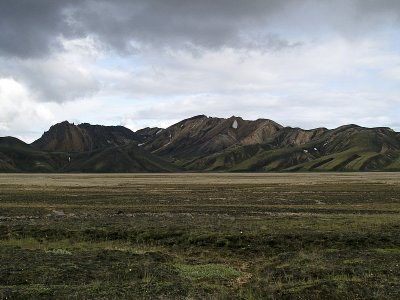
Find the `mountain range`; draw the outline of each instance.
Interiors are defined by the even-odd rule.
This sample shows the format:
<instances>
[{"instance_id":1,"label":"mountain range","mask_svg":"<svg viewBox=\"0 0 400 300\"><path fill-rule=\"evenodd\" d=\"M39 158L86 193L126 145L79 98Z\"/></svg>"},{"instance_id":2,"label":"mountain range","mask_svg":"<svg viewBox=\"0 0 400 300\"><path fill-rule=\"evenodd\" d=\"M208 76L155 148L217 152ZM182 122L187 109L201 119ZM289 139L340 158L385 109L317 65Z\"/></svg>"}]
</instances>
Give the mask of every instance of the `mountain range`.
<instances>
[{"instance_id":1,"label":"mountain range","mask_svg":"<svg viewBox=\"0 0 400 300\"><path fill-rule=\"evenodd\" d=\"M218 118L199 115L179 122L167 128L145 128L134 132L122 126L106 126L84 123L77 125L66 121L54 125L37 140L30 144L13 137L0 137L0 172L178 172L182 171L201 172L223 171L230 172L311 171L400 171L400 133L386 127L368 128L355 125L346 125L334 129L320 128L306 130L299 128L285 127L271 120L261 119L252 121L233 116L229 118Z\"/></svg>"}]
</instances>

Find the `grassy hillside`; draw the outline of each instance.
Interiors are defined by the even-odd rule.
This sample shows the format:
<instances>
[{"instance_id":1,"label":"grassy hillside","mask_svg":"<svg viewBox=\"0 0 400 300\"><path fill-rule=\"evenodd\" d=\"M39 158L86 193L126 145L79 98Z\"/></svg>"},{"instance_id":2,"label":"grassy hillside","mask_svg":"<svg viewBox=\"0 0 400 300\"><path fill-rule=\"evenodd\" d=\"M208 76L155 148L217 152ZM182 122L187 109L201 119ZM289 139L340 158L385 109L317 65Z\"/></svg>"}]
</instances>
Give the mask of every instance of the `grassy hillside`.
<instances>
[{"instance_id":1,"label":"grassy hillside","mask_svg":"<svg viewBox=\"0 0 400 300\"><path fill-rule=\"evenodd\" d=\"M77 154L72 157L71 163L66 166L62 171L73 172L121 172L168 172L179 171L179 168L165 160L145 151L134 144L124 146L108 148L104 150L100 150L92 152Z\"/></svg>"},{"instance_id":2,"label":"grassy hillside","mask_svg":"<svg viewBox=\"0 0 400 300\"><path fill-rule=\"evenodd\" d=\"M10 137L0 138L0 172L55 172L64 166L68 160L68 155L64 153L48 153L40 151L25 143L15 138Z\"/></svg>"},{"instance_id":3,"label":"grassy hillside","mask_svg":"<svg viewBox=\"0 0 400 300\"><path fill-rule=\"evenodd\" d=\"M400 141L398 134L386 128L369 129L351 125L340 127L336 130L326 131L313 138L309 142L288 144L287 135L293 136L293 129L264 144L246 145L237 145L211 155L199 157L188 161L182 165L189 170L221 171L222 170L239 172L254 171L352 171L395 170L400 170L398 159L400 155Z\"/></svg>"},{"instance_id":4,"label":"grassy hillside","mask_svg":"<svg viewBox=\"0 0 400 300\"><path fill-rule=\"evenodd\" d=\"M40 151L25 143L15 138L8 137L6 138L0 138L0 172L166 172L179 171L179 168L161 158L141 149L134 144L127 145L119 147L112 147L97 151L77 153Z\"/></svg>"}]
</instances>

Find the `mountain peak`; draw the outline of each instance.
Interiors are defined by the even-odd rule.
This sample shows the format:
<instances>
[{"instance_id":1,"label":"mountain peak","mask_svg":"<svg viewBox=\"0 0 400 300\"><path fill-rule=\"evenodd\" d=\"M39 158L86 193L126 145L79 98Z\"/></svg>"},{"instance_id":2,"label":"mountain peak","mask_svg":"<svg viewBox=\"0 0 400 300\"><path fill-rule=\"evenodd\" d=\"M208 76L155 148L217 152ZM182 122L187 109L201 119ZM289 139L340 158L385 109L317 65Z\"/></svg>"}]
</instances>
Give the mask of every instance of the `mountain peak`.
<instances>
[{"instance_id":1,"label":"mountain peak","mask_svg":"<svg viewBox=\"0 0 400 300\"><path fill-rule=\"evenodd\" d=\"M208 118L206 115L202 114L203 115L198 115L185 119L178 123L194 120Z\"/></svg>"},{"instance_id":2,"label":"mountain peak","mask_svg":"<svg viewBox=\"0 0 400 300\"><path fill-rule=\"evenodd\" d=\"M82 152L115 146L124 145L133 142L137 143L136 134L129 129L122 126L114 126L92 125L88 123L84 123L77 125L64 121L50 127L50 129L42 135L42 137L32 143L35 148L46 151L77 152Z\"/></svg>"},{"instance_id":3,"label":"mountain peak","mask_svg":"<svg viewBox=\"0 0 400 300\"><path fill-rule=\"evenodd\" d=\"M50 127L50 128L54 127L53 128L69 126L75 126L75 124L71 123L67 120L60 122L55 124Z\"/></svg>"}]
</instances>

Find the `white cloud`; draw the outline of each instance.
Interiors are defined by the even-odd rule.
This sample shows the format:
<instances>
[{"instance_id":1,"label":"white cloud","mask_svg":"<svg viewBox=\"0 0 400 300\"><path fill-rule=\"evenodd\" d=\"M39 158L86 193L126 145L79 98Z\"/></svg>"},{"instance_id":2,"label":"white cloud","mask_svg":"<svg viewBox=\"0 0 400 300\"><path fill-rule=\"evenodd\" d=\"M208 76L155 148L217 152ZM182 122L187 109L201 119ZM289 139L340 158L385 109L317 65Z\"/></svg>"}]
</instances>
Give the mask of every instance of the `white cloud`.
<instances>
[{"instance_id":1,"label":"white cloud","mask_svg":"<svg viewBox=\"0 0 400 300\"><path fill-rule=\"evenodd\" d=\"M374 39L352 41L339 37L332 38L277 52L244 51L227 48L219 51L206 51L198 56L182 51L159 54L155 60L155 52L142 56L142 67L134 70L109 69L101 73L102 80L110 83L108 93L131 99L131 103L136 104L130 113L124 108L124 118L134 119L137 124L149 122L154 124L154 120L170 123L178 119L198 114L221 116L239 115L249 118L270 118L287 125L309 127L322 126L333 127L348 123L359 123L366 126L388 126L394 123L392 112L394 104L399 102L399 90L397 82L387 78L385 72L400 62L400 57L390 51L384 40ZM388 116L373 119L374 115Z\"/></svg>"},{"instance_id":2,"label":"white cloud","mask_svg":"<svg viewBox=\"0 0 400 300\"><path fill-rule=\"evenodd\" d=\"M99 90L99 83L92 69L96 60L101 55L94 40L89 37L84 39L67 40L61 39L61 42L64 47L64 51L59 52L47 57L30 59L8 58L0 59L0 64L2 67L0 74L4 77L12 77L27 86L36 100L44 102L61 102L70 101L89 96Z\"/></svg>"},{"instance_id":3,"label":"white cloud","mask_svg":"<svg viewBox=\"0 0 400 300\"><path fill-rule=\"evenodd\" d=\"M54 121L54 116L44 103L38 103L32 99L30 95L31 93L28 89L18 82L11 78L0 78L0 136L14 135L22 139L31 140L33 136L37 136L37 130L41 130L43 122L50 123Z\"/></svg>"}]
</instances>

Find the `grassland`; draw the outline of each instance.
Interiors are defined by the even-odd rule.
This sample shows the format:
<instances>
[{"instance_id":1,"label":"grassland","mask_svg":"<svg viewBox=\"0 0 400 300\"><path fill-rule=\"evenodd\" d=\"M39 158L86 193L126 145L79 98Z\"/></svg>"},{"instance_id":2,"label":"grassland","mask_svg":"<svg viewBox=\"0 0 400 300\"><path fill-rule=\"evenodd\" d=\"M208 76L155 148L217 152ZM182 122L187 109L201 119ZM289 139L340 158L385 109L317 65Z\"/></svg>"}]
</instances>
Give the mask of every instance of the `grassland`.
<instances>
[{"instance_id":1,"label":"grassland","mask_svg":"<svg viewBox=\"0 0 400 300\"><path fill-rule=\"evenodd\" d=\"M4 299L293 299L397 299L400 292L400 173L323 173L277 174L127 174L100 175L96 174L0 175L0 297Z\"/></svg>"}]
</instances>

